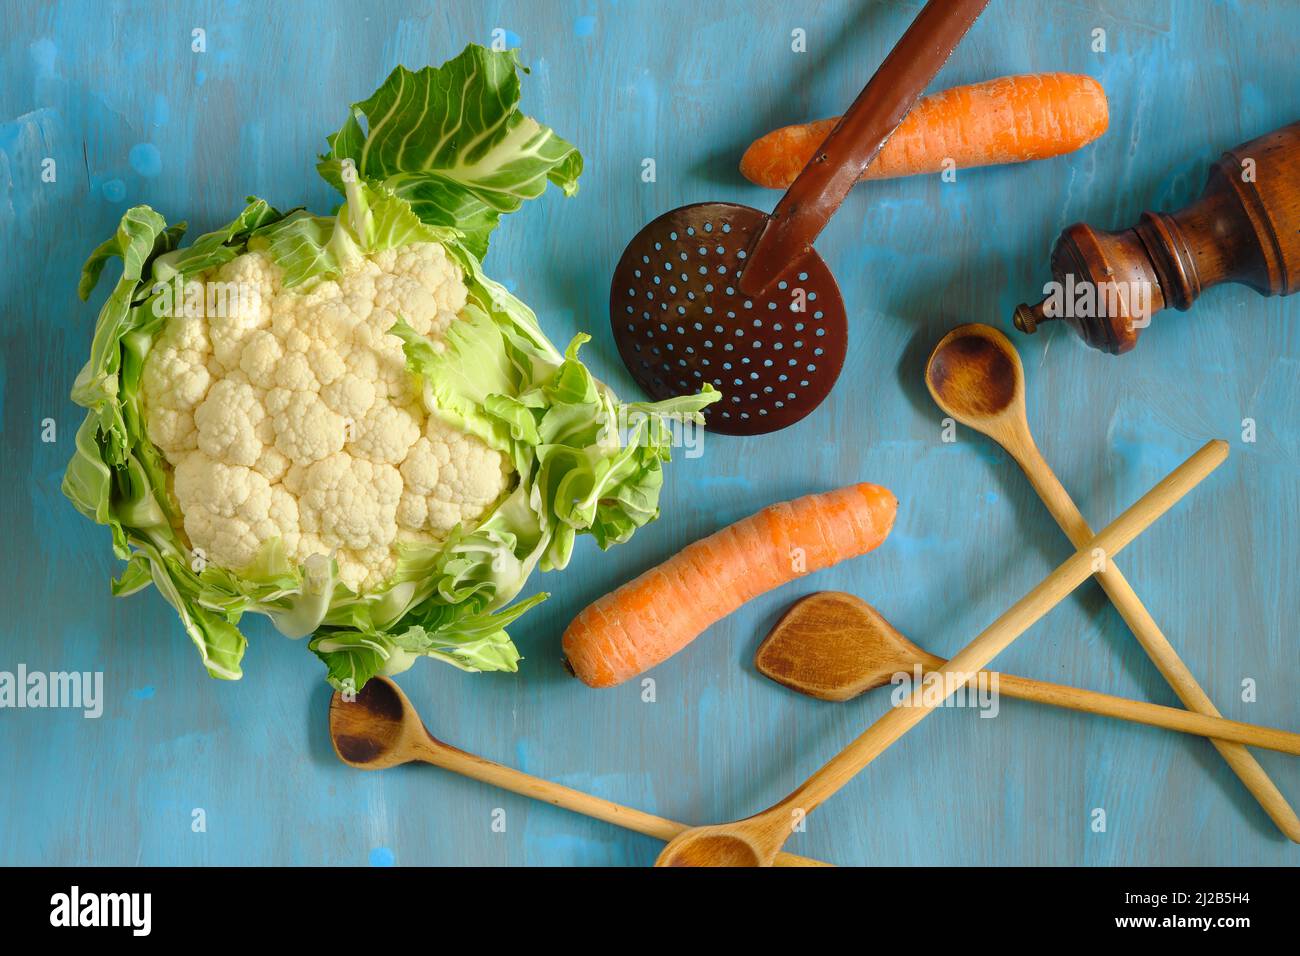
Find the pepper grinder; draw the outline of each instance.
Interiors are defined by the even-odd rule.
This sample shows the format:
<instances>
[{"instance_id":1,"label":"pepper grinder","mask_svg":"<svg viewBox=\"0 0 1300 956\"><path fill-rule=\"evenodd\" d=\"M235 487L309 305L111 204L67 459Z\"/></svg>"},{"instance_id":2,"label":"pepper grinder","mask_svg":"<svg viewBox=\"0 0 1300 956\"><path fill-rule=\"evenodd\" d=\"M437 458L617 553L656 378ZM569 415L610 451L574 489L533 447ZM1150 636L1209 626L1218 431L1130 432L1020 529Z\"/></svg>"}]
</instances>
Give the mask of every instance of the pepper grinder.
<instances>
[{"instance_id":1,"label":"pepper grinder","mask_svg":"<svg viewBox=\"0 0 1300 956\"><path fill-rule=\"evenodd\" d=\"M1144 212L1136 226L1109 233L1080 222L1067 227L1057 239L1050 258L1054 282L1046 298L1034 306L1018 305L1013 322L1021 332L1032 333L1045 321L1065 320L1090 346L1117 355L1131 350L1153 314L1171 306L1185 312L1206 288L1229 281L1244 284L1264 295L1289 295L1300 289L1300 121L1228 150L1211 168L1201 197L1175 213Z\"/></svg>"}]
</instances>

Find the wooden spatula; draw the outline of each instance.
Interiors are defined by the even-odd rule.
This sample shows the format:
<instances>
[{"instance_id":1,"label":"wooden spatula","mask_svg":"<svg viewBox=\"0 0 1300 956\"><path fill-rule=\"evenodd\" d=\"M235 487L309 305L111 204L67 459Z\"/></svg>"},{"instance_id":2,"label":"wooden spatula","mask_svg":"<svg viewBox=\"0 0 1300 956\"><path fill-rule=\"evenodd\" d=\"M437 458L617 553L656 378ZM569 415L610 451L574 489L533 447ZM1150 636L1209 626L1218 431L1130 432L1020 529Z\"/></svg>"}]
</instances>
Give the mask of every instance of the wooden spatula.
<instances>
[{"instance_id":1,"label":"wooden spatula","mask_svg":"<svg viewBox=\"0 0 1300 956\"><path fill-rule=\"evenodd\" d=\"M913 674L916 667L927 673L941 669L947 661L922 649L902 635L873 607L852 594L828 591L812 594L793 604L756 651L755 664L761 674L802 694L826 700L843 701L888 684L897 673ZM1178 731L1300 755L1300 734L1273 729L1062 685L997 673L997 691L1006 696Z\"/></svg>"}]
</instances>

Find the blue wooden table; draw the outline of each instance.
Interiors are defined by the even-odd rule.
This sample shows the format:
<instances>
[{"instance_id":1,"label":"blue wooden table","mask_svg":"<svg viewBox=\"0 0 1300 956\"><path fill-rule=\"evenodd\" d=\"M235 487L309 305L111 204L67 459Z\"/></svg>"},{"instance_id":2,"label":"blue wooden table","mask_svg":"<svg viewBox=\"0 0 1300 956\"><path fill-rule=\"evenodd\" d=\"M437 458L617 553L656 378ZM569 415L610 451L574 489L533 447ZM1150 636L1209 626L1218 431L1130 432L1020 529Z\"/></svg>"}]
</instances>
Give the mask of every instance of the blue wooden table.
<instances>
[{"instance_id":1,"label":"blue wooden table","mask_svg":"<svg viewBox=\"0 0 1300 956\"><path fill-rule=\"evenodd\" d=\"M586 361L621 393L635 394L607 330L608 279L624 243L650 218L681 203L717 198L770 206L776 196L745 183L735 170L745 143L774 126L840 112L920 7L918 2L620 2L155 4L0 1L0 406L4 430L0 516L0 669L103 671L106 703L98 721L59 710L0 710L0 862L38 864L650 864L656 842L423 767L363 775L338 763L326 738L324 670L306 649L253 618L242 682L208 680L170 608L152 591L114 600L108 533L77 516L58 488L81 415L66 396L88 347L96 307L75 299L79 264L131 204L144 202L200 231L227 221L248 193L325 212L336 200L312 168L325 136L399 61L415 68L501 34L531 67L523 106L580 146L588 164L578 196L533 202L498 231L486 267L536 309L555 342L592 330ZM1287 3L995 0L935 83L940 87L1023 71L1068 70L1096 76L1111 97L1110 133L1078 154L1036 164L858 187L818 243L843 289L852 332L845 373L829 402L798 427L757 439L706 438L702 456L671 465L660 520L606 556L584 538L568 571L530 582L554 593L515 633L526 659L517 675L468 675L425 661L400 679L436 733L459 746L556 781L689 823L735 819L780 798L889 707L884 691L841 706L805 700L757 675L751 662L757 642L794 597L828 587L858 593L933 652L951 654L1071 552L1017 468L984 438L962 429L950 444L920 378L925 354L946 328L970 320L1008 327L1012 308L1042 288L1050 242L1068 222L1126 226L1145 208L1172 209L1195 197L1217 152L1297 118L1299 10ZM1124 554L1121 565L1157 620L1226 716L1300 729L1297 556L1300 539L1300 304L1230 287L1208 292L1193 314L1161 316L1133 354L1117 359L1089 350L1062 328L1015 338L1026 365L1030 419L1045 454L1094 526L1104 524L1211 436L1231 441L1230 461ZM958 708L934 714L818 812L789 849L844 864L1296 864L1300 858L1204 740L1007 700L994 720ZM862 479L890 486L902 502L895 532L880 551L755 600L656 671L653 703L638 684L592 692L561 670L559 634L584 604L693 540L770 502ZM1004 670L1167 704L1177 702L1097 586L1090 581L997 661ZM1300 802L1300 761L1265 752L1259 758L1291 800ZM656 160L656 182L641 181L645 157ZM206 31L206 51L191 51L193 29ZM791 51L794 29L806 31L806 52Z\"/></svg>"}]
</instances>

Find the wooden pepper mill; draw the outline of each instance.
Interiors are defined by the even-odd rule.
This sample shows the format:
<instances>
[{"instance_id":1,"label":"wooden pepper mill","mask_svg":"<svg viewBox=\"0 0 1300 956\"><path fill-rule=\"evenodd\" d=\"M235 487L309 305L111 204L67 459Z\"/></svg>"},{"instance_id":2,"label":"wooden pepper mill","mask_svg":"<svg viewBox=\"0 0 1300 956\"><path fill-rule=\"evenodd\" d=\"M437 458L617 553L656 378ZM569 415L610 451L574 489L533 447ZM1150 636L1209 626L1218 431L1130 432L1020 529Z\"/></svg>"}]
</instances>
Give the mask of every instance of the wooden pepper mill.
<instances>
[{"instance_id":1,"label":"wooden pepper mill","mask_svg":"<svg viewBox=\"0 0 1300 956\"><path fill-rule=\"evenodd\" d=\"M1015 311L1014 323L1020 331L1032 334L1043 321L1063 319L1091 346L1116 355L1131 350L1153 314L1169 306L1186 311L1204 289L1225 282L1242 283L1265 295L1288 295L1300 290L1300 121L1229 150L1211 167L1205 189L1194 203L1172 214L1144 211L1137 226L1114 232L1098 231L1083 223L1071 224L1058 238L1050 259L1056 286L1038 305L1021 304Z\"/></svg>"}]
</instances>

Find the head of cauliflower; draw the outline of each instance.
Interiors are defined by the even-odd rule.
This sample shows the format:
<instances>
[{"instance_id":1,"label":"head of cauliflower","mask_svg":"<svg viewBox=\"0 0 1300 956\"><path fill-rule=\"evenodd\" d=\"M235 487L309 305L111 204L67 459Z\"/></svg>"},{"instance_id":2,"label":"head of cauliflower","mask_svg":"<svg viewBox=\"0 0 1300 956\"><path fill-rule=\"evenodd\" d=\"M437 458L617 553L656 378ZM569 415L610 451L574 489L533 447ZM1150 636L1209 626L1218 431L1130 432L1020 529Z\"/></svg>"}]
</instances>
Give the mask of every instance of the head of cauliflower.
<instances>
[{"instance_id":1,"label":"head of cauliflower","mask_svg":"<svg viewBox=\"0 0 1300 956\"><path fill-rule=\"evenodd\" d=\"M270 539L279 538L286 554L299 565L315 554L336 558L341 580L359 594L380 590L397 567L398 548L405 542L434 544L459 524L472 527L511 486L509 459L476 437L453 428L425 409L421 384L408 372L401 341L389 332L399 318L437 344L467 302L467 288L460 268L437 242L419 242L367 256L337 277L302 290L282 288L280 267L260 251L247 252L202 277L202 303L168 319L145 361L142 384L147 433L172 467L171 486L192 549L206 562L237 572L249 565Z\"/></svg>"}]
</instances>

